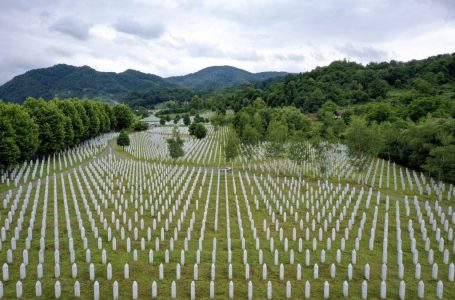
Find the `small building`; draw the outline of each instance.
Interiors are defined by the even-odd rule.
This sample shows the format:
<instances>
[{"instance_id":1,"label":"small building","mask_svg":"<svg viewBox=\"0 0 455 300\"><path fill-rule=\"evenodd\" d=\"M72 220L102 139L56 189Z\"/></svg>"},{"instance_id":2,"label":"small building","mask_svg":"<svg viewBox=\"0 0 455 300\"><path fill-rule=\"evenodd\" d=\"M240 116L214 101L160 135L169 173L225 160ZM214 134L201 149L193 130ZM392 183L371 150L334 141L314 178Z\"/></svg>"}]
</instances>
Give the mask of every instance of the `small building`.
<instances>
[{"instance_id":1,"label":"small building","mask_svg":"<svg viewBox=\"0 0 455 300\"><path fill-rule=\"evenodd\" d=\"M156 127L160 125L160 119L157 117L153 115L151 115L141 120L142 121L148 123L150 127Z\"/></svg>"}]
</instances>

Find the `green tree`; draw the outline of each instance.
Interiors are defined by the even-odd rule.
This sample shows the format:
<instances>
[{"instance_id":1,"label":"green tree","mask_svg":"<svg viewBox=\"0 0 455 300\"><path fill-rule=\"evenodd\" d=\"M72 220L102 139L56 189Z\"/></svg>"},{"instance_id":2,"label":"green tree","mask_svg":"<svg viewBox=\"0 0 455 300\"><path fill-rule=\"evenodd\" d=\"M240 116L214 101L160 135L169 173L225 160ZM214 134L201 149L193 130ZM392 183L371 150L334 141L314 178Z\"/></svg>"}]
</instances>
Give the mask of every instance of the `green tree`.
<instances>
[{"instance_id":1,"label":"green tree","mask_svg":"<svg viewBox=\"0 0 455 300\"><path fill-rule=\"evenodd\" d=\"M191 122L190 116L187 114L185 114L183 118L183 121L185 126L189 126Z\"/></svg>"},{"instance_id":2,"label":"green tree","mask_svg":"<svg viewBox=\"0 0 455 300\"><path fill-rule=\"evenodd\" d=\"M427 157L423 166L423 169L429 172L439 180L443 180L451 182L455 182L455 145L448 145L431 149L429 156Z\"/></svg>"},{"instance_id":3,"label":"green tree","mask_svg":"<svg viewBox=\"0 0 455 300\"><path fill-rule=\"evenodd\" d=\"M45 101L41 99L28 98L25 102L24 105L28 112L39 127L39 136L40 146L38 153L42 155L46 155L63 149L65 148L65 127L66 117L58 108L54 103Z\"/></svg>"},{"instance_id":4,"label":"green tree","mask_svg":"<svg viewBox=\"0 0 455 300\"><path fill-rule=\"evenodd\" d=\"M388 90L390 90L390 86L389 85L385 80L378 78L374 80L368 85L368 89L370 97L374 99L380 97L384 98L386 95Z\"/></svg>"},{"instance_id":5,"label":"green tree","mask_svg":"<svg viewBox=\"0 0 455 300\"><path fill-rule=\"evenodd\" d=\"M160 118L160 125L164 126L166 124L166 120L164 118Z\"/></svg>"},{"instance_id":6,"label":"green tree","mask_svg":"<svg viewBox=\"0 0 455 300\"><path fill-rule=\"evenodd\" d=\"M412 102L408 107L408 113L410 118L414 121L416 121L425 116L429 113L436 111L440 106L440 104L438 100L434 97L427 97L423 98L419 98L413 101Z\"/></svg>"},{"instance_id":7,"label":"green tree","mask_svg":"<svg viewBox=\"0 0 455 300\"><path fill-rule=\"evenodd\" d=\"M207 130L206 128L203 124L199 123L195 123L194 129L193 130L191 134L195 136L197 139L201 139L205 138L207 134Z\"/></svg>"},{"instance_id":8,"label":"green tree","mask_svg":"<svg viewBox=\"0 0 455 300\"><path fill-rule=\"evenodd\" d=\"M129 146L130 144L130 139L127 132L124 130L122 130L119 135L117 139L117 145L122 146L123 150L125 146Z\"/></svg>"},{"instance_id":9,"label":"green tree","mask_svg":"<svg viewBox=\"0 0 455 300\"><path fill-rule=\"evenodd\" d=\"M167 139L169 153L171 157L174 161L178 159L179 157L183 157L184 155L184 150L183 148L184 142L181 138L177 128L175 126L173 130L172 138Z\"/></svg>"},{"instance_id":10,"label":"green tree","mask_svg":"<svg viewBox=\"0 0 455 300\"><path fill-rule=\"evenodd\" d=\"M81 120L81 126L79 130L75 132L75 137L76 141L81 142L88 138L89 133L90 121L88 116L84 105L84 101L81 101L77 99L74 99L70 101L72 101L74 106L78 113Z\"/></svg>"},{"instance_id":11,"label":"green tree","mask_svg":"<svg viewBox=\"0 0 455 300\"><path fill-rule=\"evenodd\" d=\"M132 111L127 105L123 104L119 104L119 105L114 106L113 110L114 110L115 117L117 122L117 130L121 130L129 128L133 125L135 117Z\"/></svg>"},{"instance_id":12,"label":"green tree","mask_svg":"<svg viewBox=\"0 0 455 300\"><path fill-rule=\"evenodd\" d=\"M286 123L282 121L274 120L269 124L267 132L267 139L268 143L266 145L266 150L267 156L272 157L278 157L284 154L285 145L287 141L288 137L288 128Z\"/></svg>"},{"instance_id":13,"label":"green tree","mask_svg":"<svg viewBox=\"0 0 455 300\"><path fill-rule=\"evenodd\" d=\"M240 140L237 135L235 131L235 130L232 129L228 132L224 146L224 150L226 159L228 161L233 161L240 153Z\"/></svg>"},{"instance_id":14,"label":"green tree","mask_svg":"<svg viewBox=\"0 0 455 300\"><path fill-rule=\"evenodd\" d=\"M86 135L85 139L87 139L95 137L99 135L100 133L101 124L100 119L98 112L98 111L95 107L93 101L84 101L83 104L88 120Z\"/></svg>"},{"instance_id":15,"label":"green tree","mask_svg":"<svg viewBox=\"0 0 455 300\"><path fill-rule=\"evenodd\" d=\"M103 104L103 108L105 112L108 117L110 125L109 127L109 131L114 130L117 126L117 122L115 114L112 106L107 104Z\"/></svg>"},{"instance_id":16,"label":"green tree","mask_svg":"<svg viewBox=\"0 0 455 300\"><path fill-rule=\"evenodd\" d=\"M33 157L39 148L39 139L38 126L31 117L23 106L16 104L4 104L0 103L0 118L3 118L11 125L14 132L15 139L15 143L18 147L20 151L20 156L17 161L22 161L27 160Z\"/></svg>"},{"instance_id":17,"label":"green tree","mask_svg":"<svg viewBox=\"0 0 455 300\"><path fill-rule=\"evenodd\" d=\"M380 134L378 132L376 125L369 127L364 118L353 118L345 134L345 141L348 147L351 159L351 163L356 167L359 172L363 172L365 170L369 158L377 156L383 147L383 141Z\"/></svg>"},{"instance_id":18,"label":"green tree","mask_svg":"<svg viewBox=\"0 0 455 300\"><path fill-rule=\"evenodd\" d=\"M253 145L253 146L258 144L260 140L260 136L261 137L259 132L249 124L247 124L243 129L241 139L242 137L242 142L247 145Z\"/></svg>"},{"instance_id":19,"label":"green tree","mask_svg":"<svg viewBox=\"0 0 455 300\"><path fill-rule=\"evenodd\" d=\"M427 81L421 78L417 78L414 82L413 85L414 87L419 93L427 95L432 94L434 90L433 89L432 85Z\"/></svg>"},{"instance_id":20,"label":"green tree","mask_svg":"<svg viewBox=\"0 0 455 300\"><path fill-rule=\"evenodd\" d=\"M16 143L16 137L13 128L7 119L1 116L0 117L0 169L6 169L11 166L15 164L20 156L20 150Z\"/></svg>"},{"instance_id":21,"label":"green tree","mask_svg":"<svg viewBox=\"0 0 455 300\"><path fill-rule=\"evenodd\" d=\"M147 122L139 121L135 123L133 127L134 131L144 131L148 129L149 128L149 124Z\"/></svg>"},{"instance_id":22,"label":"green tree","mask_svg":"<svg viewBox=\"0 0 455 300\"><path fill-rule=\"evenodd\" d=\"M80 143L83 139L84 130L84 126L80 117L79 112L76 108L73 101L65 100L54 99L53 101L68 119L66 122L67 123L69 119L70 124L65 124L67 139L66 137L66 142L68 146L72 146L72 145Z\"/></svg>"}]
</instances>

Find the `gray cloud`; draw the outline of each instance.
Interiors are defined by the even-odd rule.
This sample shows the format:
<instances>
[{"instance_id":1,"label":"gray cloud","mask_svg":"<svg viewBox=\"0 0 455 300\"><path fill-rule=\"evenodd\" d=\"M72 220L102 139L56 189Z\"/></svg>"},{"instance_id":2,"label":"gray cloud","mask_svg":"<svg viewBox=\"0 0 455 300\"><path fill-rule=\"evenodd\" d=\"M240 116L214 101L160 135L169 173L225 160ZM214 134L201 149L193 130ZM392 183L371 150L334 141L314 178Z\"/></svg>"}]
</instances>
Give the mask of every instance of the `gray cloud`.
<instances>
[{"instance_id":1,"label":"gray cloud","mask_svg":"<svg viewBox=\"0 0 455 300\"><path fill-rule=\"evenodd\" d=\"M136 36L145 39L155 39L160 37L164 32L164 28L161 24L157 23L140 23L136 21L132 20L132 18L121 18L114 24L114 28L118 31L124 33Z\"/></svg>"},{"instance_id":2,"label":"gray cloud","mask_svg":"<svg viewBox=\"0 0 455 300\"><path fill-rule=\"evenodd\" d=\"M215 1L195 0L146 1L142 0L96 0L61 1L49 0L0 0L0 41L0 84L29 69L60 63L76 65L89 65L97 70L119 72L129 68L165 76L179 75L194 72L209 65L231 65L255 72L273 70L296 72L310 70L317 66L326 65L334 60L346 58L363 63L393 59L400 60L418 59L442 53L454 52L455 46L455 0L443 0L283 0L278 3L274 0L219 0Z\"/></svg>"},{"instance_id":3,"label":"gray cloud","mask_svg":"<svg viewBox=\"0 0 455 300\"><path fill-rule=\"evenodd\" d=\"M52 24L49 28L49 30L58 32L72 37L79 40L85 40L89 38L89 31L92 25L79 19L71 17L65 17L58 20Z\"/></svg>"},{"instance_id":4,"label":"gray cloud","mask_svg":"<svg viewBox=\"0 0 455 300\"><path fill-rule=\"evenodd\" d=\"M303 61L305 58L305 56L301 54L294 53L288 54L278 53L273 55L274 58L281 61Z\"/></svg>"},{"instance_id":5,"label":"gray cloud","mask_svg":"<svg viewBox=\"0 0 455 300\"><path fill-rule=\"evenodd\" d=\"M243 61L260 61L264 59L264 56L260 54L253 50L254 51L244 50L238 50L234 52L231 52L228 56L236 60Z\"/></svg>"},{"instance_id":6,"label":"gray cloud","mask_svg":"<svg viewBox=\"0 0 455 300\"><path fill-rule=\"evenodd\" d=\"M351 44L346 44L337 48L337 49L349 58L365 63L372 62L377 62L389 60L389 56L388 52L383 50L372 47L356 47Z\"/></svg>"},{"instance_id":7,"label":"gray cloud","mask_svg":"<svg viewBox=\"0 0 455 300\"><path fill-rule=\"evenodd\" d=\"M187 50L188 54L192 57L201 58L199 57L216 58L224 57L225 55L224 51L214 46L206 45L208 44L196 43L186 43L185 47Z\"/></svg>"}]
</instances>

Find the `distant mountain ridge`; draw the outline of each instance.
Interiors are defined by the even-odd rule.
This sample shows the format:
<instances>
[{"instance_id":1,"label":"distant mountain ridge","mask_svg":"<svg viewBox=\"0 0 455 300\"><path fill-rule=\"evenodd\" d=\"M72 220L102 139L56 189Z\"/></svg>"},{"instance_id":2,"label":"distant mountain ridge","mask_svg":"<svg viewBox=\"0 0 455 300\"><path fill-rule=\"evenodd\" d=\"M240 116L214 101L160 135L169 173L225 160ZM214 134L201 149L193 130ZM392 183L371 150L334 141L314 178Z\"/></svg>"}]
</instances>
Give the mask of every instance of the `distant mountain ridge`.
<instances>
[{"instance_id":1,"label":"distant mountain ridge","mask_svg":"<svg viewBox=\"0 0 455 300\"><path fill-rule=\"evenodd\" d=\"M66 98L72 97L87 98L94 98L108 100L120 101L129 94L174 89L180 90L185 89L196 92L216 89L233 85L253 83L272 78L286 75L286 72L271 72L253 73L230 66L219 66L209 67L191 74L166 78L130 69L120 73L110 72L101 72L87 66L78 67L64 64L59 64L51 67L31 70L15 77L0 87L0 99L5 101L21 103L28 97L41 97L47 99L55 97Z\"/></svg>"},{"instance_id":2,"label":"distant mountain ridge","mask_svg":"<svg viewBox=\"0 0 455 300\"><path fill-rule=\"evenodd\" d=\"M280 77L288 74L285 72L267 72L253 73L237 68L229 66L211 66L203 69L197 72L181 76L176 76L167 78L168 82L174 83L183 87L190 88L194 90L211 90L233 85L253 83L269 79L275 77Z\"/></svg>"}]
</instances>

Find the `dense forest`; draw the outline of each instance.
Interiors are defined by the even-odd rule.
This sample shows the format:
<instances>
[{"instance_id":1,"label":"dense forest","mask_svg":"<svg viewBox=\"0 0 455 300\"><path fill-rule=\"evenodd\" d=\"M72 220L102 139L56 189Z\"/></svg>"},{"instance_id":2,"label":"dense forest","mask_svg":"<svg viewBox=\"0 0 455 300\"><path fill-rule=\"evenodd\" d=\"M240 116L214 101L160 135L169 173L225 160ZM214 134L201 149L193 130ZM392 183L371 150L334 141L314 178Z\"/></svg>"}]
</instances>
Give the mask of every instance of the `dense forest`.
<instances>
[{"instance_id":1,"label":"dense forest","mask_svg":"<svg viewBox=\"0 0 455 300\"><path fill-rule=\"evenodd\" d=\"M134 121L134 115L129 107L123 104L112 106L103 103L92 101L83 101L79 99L68 99L64 100L54 99L48 102L41 99L29 98L21 105L17 104L0 102L0 169L12 166L17 163L63 150L104 133L114 130L120 130L132 126Z\"/></svg>"}]
</instances>

